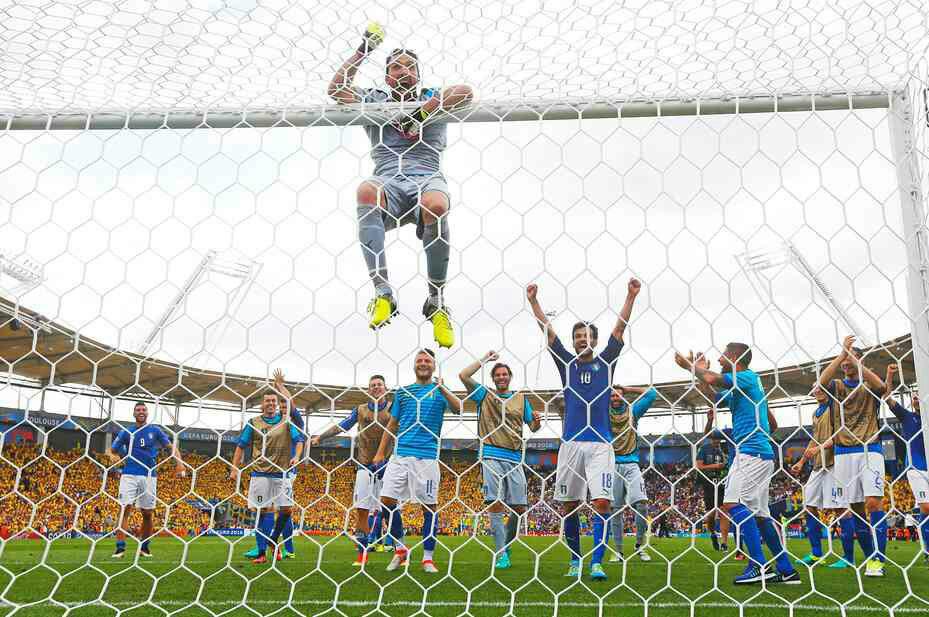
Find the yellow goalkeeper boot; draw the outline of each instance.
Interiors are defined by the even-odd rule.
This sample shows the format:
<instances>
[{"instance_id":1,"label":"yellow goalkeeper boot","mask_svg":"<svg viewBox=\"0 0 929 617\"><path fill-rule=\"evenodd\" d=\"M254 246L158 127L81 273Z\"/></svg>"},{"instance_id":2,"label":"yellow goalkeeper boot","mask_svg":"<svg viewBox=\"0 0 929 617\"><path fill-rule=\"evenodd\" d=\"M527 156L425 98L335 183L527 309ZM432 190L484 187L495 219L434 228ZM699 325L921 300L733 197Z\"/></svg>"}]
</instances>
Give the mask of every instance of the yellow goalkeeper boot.
<instances>
[{"instance_id":1,"label":"yellow goalkeeper boot","mask_svg":"<svg viewBox=\"0 0 929 617\"><path fill-rule=\"evenodd\" d=\"M389 323L392 317L398 313L396 301L391 296L383 295L379 295L369 303L368 308L369 318L369 328L376 330Z\"/></svg>"},{"instance_id":2,"label":"yellow goalkeeper boot","mask_svg":"<svg viewBox=\"0 0 929 617\"><path fill-rule=\"evenodd\" d=\"M425 303L423 309L424 316L432 322L434 338L439 347L450 348L454 345L455 337L453 328L450 320L448 308L433 298L428 298Z\"/></svg>"}]
</instances>

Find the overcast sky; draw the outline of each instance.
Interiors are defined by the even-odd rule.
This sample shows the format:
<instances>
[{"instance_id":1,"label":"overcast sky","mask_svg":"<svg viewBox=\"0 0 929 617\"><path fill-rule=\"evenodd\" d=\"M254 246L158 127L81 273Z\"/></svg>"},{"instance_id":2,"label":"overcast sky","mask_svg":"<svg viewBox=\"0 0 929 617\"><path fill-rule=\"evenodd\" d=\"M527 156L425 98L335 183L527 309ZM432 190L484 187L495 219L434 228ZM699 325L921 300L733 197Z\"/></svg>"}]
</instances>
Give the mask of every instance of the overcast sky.
<instances>
[{"instance_id":1,"label":"overcast sky","mask_svg":"<svg viewBox=\"0 0 929 617\"><path fill-rule=\"evenodd\" d=\"M514 386L553 388L558 380L523 298L526 283L537 282L543 308L556 312L555 327L566 338L575 319L590 319L609 331L633 274L644 280L616 381L651 384L686 376L672 364L673 349L717 350L735 338L753 344L758 370L833 354L846 326L793 265L766 271L773 295L758 297L740 267L738 256L791 241L873 343L908 330L899 202L885 110L704 117L450 125L444 168L452 193L450 224L453 248L447 297L459 338L454 350L440 353L442 373L449 377L489 349L499 349L516 371ZM388 234L388 260L402 315L377 335L366 327L365 308L372 294L355 235L355 188L371 172L367 139L361 127L306 129L3 133L0 143L0 248L44 264L46 281L21 302L104 343L134 350L208 250L261 266L260 275L220 341L216 323L229 306L231 281L216 275L196 290L151 353L161 359L262 376L279 366L294 380L359 386L374 372L386 374L391 385L412 381L411 353L433 341L420 313L425 294L425 262L412 226ZM19 33L28 25L60 33L39 53L19 34L9 37L6 62L34 63L57 58L65 76L88 54L98 60L85 79L38 84L40 72L21 71L0 97L3 109L99 108L294 105L324 103L325 84L370 17L386 22L389 48L405 43L421 51L427 84L473 83L481 100L534 96L609 96L663 93L772 92L853 82L864 90L900 79L922 38L902 34L890 46L839 27L843 21L830 12L815 15L817 51L787 51L778 44L804 29L785 14L756 14L755 25L774 20L754 38L755 54L734 50L735 41L707 33L752 32L755 26L724 11L658 11L653 5L609 12L609 3L488 3L480 10L449 3L356 4L311 12L286 3L194 2L194 9L179 13L167 2L133 20L127 5L99 20L83 14L76 28L56 30L51 20L32 17L5 27ZM648 53L636 55L636 37L605 40L626 15L645 33L650 24L669 35ZM779 68L752 71L774 49L806 59L792 76ZM152 39L104 36L100 23L149 28ZM822 65L829 49L848 60L870 52L873 66L865 74L853 63ZM359 76L359 85L377 84L382 60L378 55ZM200 24L196 35L166 34L171 14L180 25ZM608 57L591 52L615 44L629 52ZM131 71L125 58L143 58ZM717 72L703 78L698 64ZM667 55L680 43L682 56Z\"/></svg>"},{"instance_id":2,"label":"overcast sky","mask_svg":"<svg viewBox=\"0 0 929 617\"><path fill-rule=\"evenodd\" d=\"M631 274L644 280L617 380L627 383L653 383L685 376L672 362L673 349L718 349L730 339L753 343L759 370L832 354L845 327L795 266L765 271L787 328L781 329L740 268L738 255L790 240L874 342L906 332L903 249L885 111L875 111L604 121L452 125L445 166L453 197L450 223L453 251L447 295L460 340L451 352L441 352L443 374L451 375L488 349L499 349L514 366L518 386L552 387L558 379L548 356L540 356L541 338L524 302L524 285L537 281L543 308L557 312L556 328L565 337L575 319L592 319L608 331L624 298ZM207 353L230 302L234 281L214 274L194 292L151 353L160 359L262 376L282 366L290 379L349 385L363 384L372 372L386 373L392 385L412 380L410 353L433 342L419 311L425 296L424 256L411 226L388 235L388 265L399 294L402 315L377 335L366 327L365 307L372 294L355 237L354 187L371 169L364 132L356 128L7 134L6 141L28 138L15 174L2 188L8 222L0 230L3 245L45 264L46 282L21 301L103 342L134 350L208 249L261 265L258 278L222 339ZM34 176L26 168L46 168Z\"/></svg>"}]
</instances>

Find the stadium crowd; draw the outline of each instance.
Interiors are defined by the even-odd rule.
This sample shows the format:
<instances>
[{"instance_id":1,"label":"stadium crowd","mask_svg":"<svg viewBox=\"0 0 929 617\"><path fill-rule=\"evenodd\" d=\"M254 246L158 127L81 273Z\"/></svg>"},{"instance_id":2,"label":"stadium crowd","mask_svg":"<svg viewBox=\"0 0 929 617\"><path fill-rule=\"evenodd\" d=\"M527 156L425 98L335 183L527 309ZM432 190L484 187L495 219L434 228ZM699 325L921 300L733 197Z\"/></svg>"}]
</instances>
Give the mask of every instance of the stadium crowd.
<instances>
[{"instance_id":1,"label":"stadium crowd","mask_svg":"<svg viewBox=\"0 0 929 617\"><path fill-rule=\"evenodd\" d=\"M86 533L106 533L113 530L120 511L115 497L119 479L103 455L86 456L81 449L63 451L47 448L43 451L35 444L5 444L0 464L0 532L5 537L29 531L48 536L71 530ZM245 510L248 477L244 474L238 493L223 459L184 453L184 462L197 472L182 478L175 475L171 466L165 463L159 478L156 528L166 528L179 535L192 535L211 526L210 505L233 504ZM305 463L293 484L299 511L297 518L306 534L337 534L351 529L351 504L355 469L352 462L329 455L321 460ZM687 532L699 528L705 509L695 469L686 463L651 466L644 474L653 529L665 517L664 525L672 532ZM486 530L479 463L454 457L445 460L440 491L440 535L482 533ZM553 499L554 470L531 466L528 470L530 507L527 517L527 530L530 535L558 534L561 519ZM788 516L802 508L801 487L804 480L780 471L771 481L771 503L784 502ZM904 474L895 479L887 478L886 510L899 513L899 528L904 528L904 517L913 507L913 497ZM410 533L415 534L421 526L421 510L408 505L403 518ZM626 526L633 527L633 512L627 509ZM132 528L140 523L137 511L129 521Z\"/></svg>"}]
</instances>

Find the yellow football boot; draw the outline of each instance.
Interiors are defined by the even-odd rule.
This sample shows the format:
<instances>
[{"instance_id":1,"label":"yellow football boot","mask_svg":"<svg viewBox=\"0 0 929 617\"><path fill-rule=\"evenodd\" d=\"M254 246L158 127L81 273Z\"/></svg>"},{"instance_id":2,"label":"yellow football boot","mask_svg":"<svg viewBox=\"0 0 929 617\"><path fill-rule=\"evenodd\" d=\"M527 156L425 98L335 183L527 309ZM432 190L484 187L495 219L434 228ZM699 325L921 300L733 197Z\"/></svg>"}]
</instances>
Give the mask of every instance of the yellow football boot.
<instances>
[{"instance_id":1,"label":"yellow football boot","mask_svg":"<svg viewBox=\"0 0 929 617\"><path fill-rule=\"evenodd\" d=\"M378 296L368 304L368 308L369 318L369 328L376 330L390 322L390 319L398 313L396 303L391 296Z\"/></svg>"},{"instance_id":2,"label":"yellow football boot","mask_svg":"<svg viewBox=\"0 0 929 617\"><path fill-rule=\"evenodd\" d=\"M455 337L454 331L451 323L447 307L439 306L431 299L428 298L423 308L423 315L432 322L434 338L439 347L450 348L454 345Z\"/></svg>"}]
</instances>

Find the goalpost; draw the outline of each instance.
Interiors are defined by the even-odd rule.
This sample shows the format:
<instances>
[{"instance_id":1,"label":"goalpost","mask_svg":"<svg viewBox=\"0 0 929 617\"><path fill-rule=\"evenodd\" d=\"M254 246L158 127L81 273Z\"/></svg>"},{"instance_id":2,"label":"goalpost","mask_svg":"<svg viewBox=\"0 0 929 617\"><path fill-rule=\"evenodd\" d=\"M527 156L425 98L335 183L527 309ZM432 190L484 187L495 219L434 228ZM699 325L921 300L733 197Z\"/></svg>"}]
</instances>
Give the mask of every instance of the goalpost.
<instances>
[{"instance_id":1,"label":"goalpost","mask_svg":"<svg viewBox=\"0 0 929 617\"><path fill-rule=\"evenodd\" d=\"M794 457L810 436L811 387L850 329L871 343L865 362L899 365L897 396L929 383L929 242L926 216L929 14L919 3L840 2L835 6L762 6L752 2L353 2L337 8L283 0L198 0L152 3L15 0L0 23L0 249L4 263L27 263L42 276L4 292L0 336L6 378L0 407L9 407L0 440L0 528L0 610L15 614L137 614L196 611L470 614L653 611L916 611L928 604L919 552L905 547L890 555L886 585L861 578L827 579L820 568L805 569L800 592L734 593L726 560L706 550L692 471L707 403L673 361L674 350L720 352L730 339L750 342L781 431L781 457ZM419 53L425 87L470 83L478 96L472 105L430 118L449 127L442 169L450 188L451 265L447 290L457 342L438 356L439 374L458 391L457 373L492 348L512 367L513 381L544 414L543 427L523 451L532 473L528 528L558 534L563 523L550 494L555 476L547 457L561 435L559 383L525 302L525 286L536 282L562 338L579 319L612 325L631 275L644 281L614 383L657 387L656 409L638 424L651 516L678 527L680 544L655 545L652 564L622 563L605 586L563 579L564 544L519 537L511 573L491 569L491 550L474 523L484 511L474 447L478 427L473 407L445 424L440 509L450 532L438 540L447 567L432 581L406 569L395 578L342 567L352 499L346 441L316 445L294 486L306 534L306 561L243 574L237 562L250 541L228 531L215 555L199 529L202 511L244 511L244 496L222 482L239 430L276 368L283 368L297 403L308 408L306 435L318 435L346 417L375 373L393 388L409 382L415 350L432 345L431 332L414 308L426 284L420 246L409 226L388 232L387 254L402 306L393 323L373 333L364 312L372 291L356 236L356 188L372 171L364 126L383 126L409 107L396 104L333 104L325 86L371 18L386 24L386 48L406 46ZM127 424L134 399L149 401L152 416L192 458L187 479L161 477L155 519L164 558L107 563L115 505L113 473L101 455L117 422ZM881 412L892 516L906 516L914 504L905 472L913 457L894 423ZM240 254L234 294L198 274L217 252ZM356 84L383 87L383 48L361 67ZM780 460L772 499L789 499L802 485ZM109 401L108 423L82 416L90 396ZM772 245L791 247L788 259L751 263L751 256ZM482 366L478 381L493 387Z\"/></svg>"}]
</instances>

